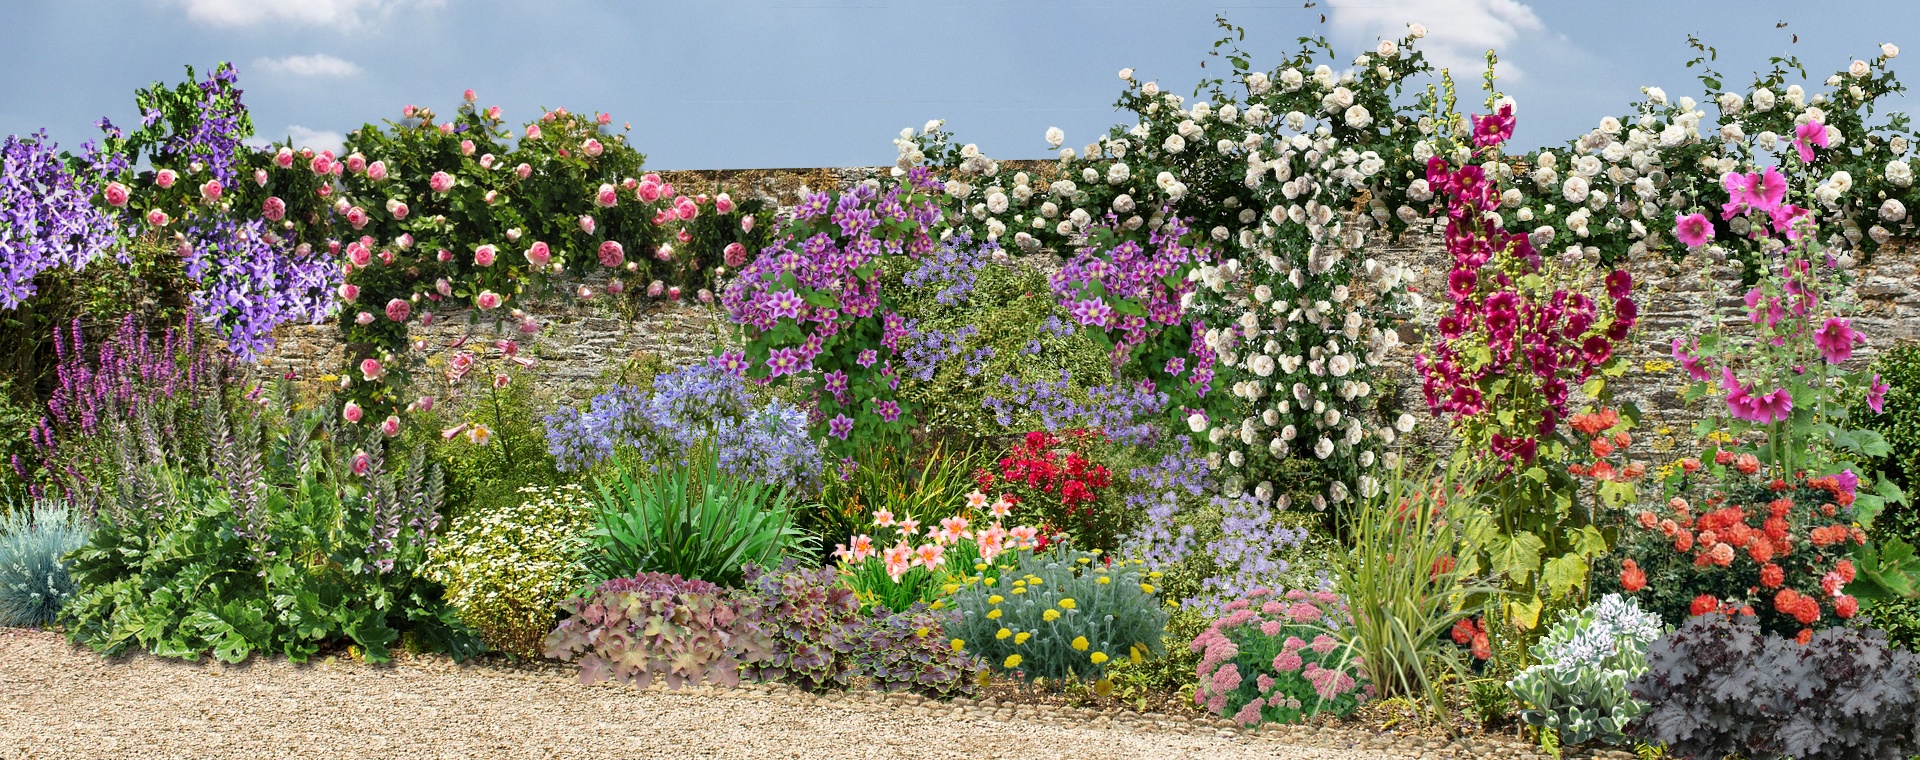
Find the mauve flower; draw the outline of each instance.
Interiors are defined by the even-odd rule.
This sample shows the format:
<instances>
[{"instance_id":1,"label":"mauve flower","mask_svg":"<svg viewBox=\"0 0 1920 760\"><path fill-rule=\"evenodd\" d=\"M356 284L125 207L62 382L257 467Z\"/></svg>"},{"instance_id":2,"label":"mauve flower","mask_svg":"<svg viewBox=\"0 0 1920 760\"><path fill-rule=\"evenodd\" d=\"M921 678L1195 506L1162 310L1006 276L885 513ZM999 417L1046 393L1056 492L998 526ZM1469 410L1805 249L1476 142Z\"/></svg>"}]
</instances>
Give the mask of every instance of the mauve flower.
<instances>
[{"instance_id":1,"label":"mauve flower","mask_svg":"<svg viewBox=\"0 0 1920 760\"><path fill-rule=\"evenodd\" d=\"M476 302L479 307L484 310L490 310L498 307L502 302L501 296L489 290L484 290L476 297Z\"/></svg>"},{"instance_id":2,"label":"mauve flower","mask_svg":"<svg viewBox=\"0 0 1920 760\"><path fill-rule=\"evenodd\" d=\"M363 418L363 410L356 402L348 401L343 408L343 419L349 423L358 423Z\"/></svg>"},{"instance_id":3,"label":"mauve flower","mask_svg":"<svg viewBox=\"0 0 1920 760\"><path fill-rule=\"evenodd\" d=\"M486 244L478 247L475 251L474 258L475 265L481 267L488 267L492 266L496 259L497 253L496 247L490 244Z\"/></svg>"},{"instance_id":4,"label":"mauve flower","mask_svg":"<svg viewBox=\"0 0 1920 760\"><path fill-rule=\"evenodd\" d=\"M619 242L610 240L601 242L597 252L598 259L605 267L616 267L625 261L623 248Z\"/></svg>"},{"instance_id":5,"label":"mauve flower","mask_svg":"<svg viewBox=\"0 0 1920 760\"><path fill-rule=\"evenodd\" d=\"M157 185L163 189L170 189L177 181L178 175L173 169L160 169L155 176L155 181Z\"/></svg>"},{"instance_id":6,"label":"mauve flower","mask_svg":"<svg viewBox=\"0 0 1920 760\"><path fill-rule=\"evenodd\" d=\"M406 321L410 314L411 308L409 301L397 298L393 298L386 305L385 312L389 319L396 322Z\"/></svg>"},{"instance_id":7,"label":"mauve flower","mask_svg":"<svg viewBox=\"0 0 1920 760\"><path fill-rule=\"evenodd\" d=\"M386 166L383 161L376 160L367 166L367 177L373 181L384 181L388 175L388 171Z\"/></svg>"},{"instance_id":8,"label":"mauve flower","mask_svg":"<svg viewBox=\"0 0 1920 760\"><path fill-rule=\"evenodd\" d=\"M280 222L284 217L287 209L284 201L276 196L271 196L263 201L262 216L270 221Z\"/></svg>"},{"instance_id":9,"label":"mauve flower","mask_svg":"<svg viewBox=\"0 0 1920 760\"><path fill-rule=\"evenodd\" d=\"M525 256L529 263L536 267L545 267L551 259L550 247L544 241L536 241L525 251Z\"/></svg>"},{"instance_id":10,"label":"mauve flower","mask_svg":"<svg viewBox=\"0 0 1920 760\"><path fill-rule=\"evenodd\" d=\"M1825 360L1830 364L1840 364L1851 358L1855 343L1864 343L1865 339L1851 327L1850 320L1839 318L1830 318L1814 333L1814 342Z\"/></svg>"},{"instance_id":11,"label":"mauve flower","mask_svg":"<svg viewBox=\"0 0 1920 760\"><path fill-rule=\"evenodd\" d=\"M453 177L444 171L437 171L430 178L430 188L437 193L446 193L453 187L454 183Z\"/></svg>"},{"instance_id":12,"label":"mauve flower","mask_svg":"<svg viewBox=\"0 0 1920 760\"><path fill-rule=\"evenodd\" d=\"M216 202L221 196L224 190L222 184L216 179L202 184L200 191L201 196L208 202Z\"/></svg>"},{"instance_id":13,"label":"mauve flower","mask_svg":"<svg viewBox=\"0 0 1920 760\"><path fill-rule=\"evenodd\" d=\"M1704 245L1711 240L1714 234L1714 227L1703 214L1695 213L1687 215L1677 215L1674 233L1676 238L1691 249L1696 249Z\"/></svg>"}]
</instances>

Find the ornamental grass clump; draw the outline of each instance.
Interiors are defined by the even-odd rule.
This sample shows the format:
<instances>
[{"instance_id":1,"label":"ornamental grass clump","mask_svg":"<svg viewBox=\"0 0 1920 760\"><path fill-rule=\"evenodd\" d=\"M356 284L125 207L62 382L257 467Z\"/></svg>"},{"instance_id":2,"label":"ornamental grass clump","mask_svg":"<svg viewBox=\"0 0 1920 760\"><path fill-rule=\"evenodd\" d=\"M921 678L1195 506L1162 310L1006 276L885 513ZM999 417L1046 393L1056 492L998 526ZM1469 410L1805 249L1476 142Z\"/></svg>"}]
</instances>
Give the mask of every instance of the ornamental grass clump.
<instances>
[{"instance_id":1,"label":"ornamental grass clump","mask_svg":"<svg viewBox=\"0 0 1920 760\"><path fill-rule=\"evenodd\" d=\"M542 640L554 629L559 604L588 581L582 561L596 512L593 503L577 483L555 487L521 486L519 504L471 510L454 519L447 534L431 551L426 576L446 586L448 602L457 609L463 621L476 630L490 647L519 657L538 658L543 650Z\"/></svg>"},{"instance_id":2,"label":"ornamental grass clump","mask_svg":"<svg viewBox=\"0 0 1920 760\"><path fill-rule=\"evenodd\" d=\"M89 522L63 501L44 500L33 503L30 509L16 509L0 519L0 627L38 627L53 624L63 606L76 592L76 586L68 572L63 557L86 543L90 528Z\"/></svg>"},{"instance_id":3,"label":"ornamental grass clump","mask_svg":"<svg viewBox=\"0 0 1920 760\"><path fill-rule=\"evenodd\" d=\"M1734 754L1754 760L1834 760L1864 758L1898 760L1920 754L1920 655L1890 647L1883 632L1836 627L1816 633L1806 644L1766 634L1748 618L1712 614L1694 618L1647 649L1647 670L1629 686L1633 697L1649 704L1646 714L1629 725L1629 733L1641 741L1664 744L1670 755L1683 758L1722 758Z\"/></svg>"},{"instance_id":4,"label":"ornamental grass clump","mask_svg":"<svg viewBox=\"0 0 1920 760\"><path fill-rule=\"evenodd\" d=\"M1529 724L1556 730L1562 745L1582 744L1597 739L1608 744L1625 744L1631 742L1624 732L1627 724L1645 711L1646 705L1632 697L1627 685L1646 671L1645 648L1661 636L1665 626L1658 615L1642 611L1635 601L1611 593L1585 610L1563 616L1530 650L1537 662L1508 681L1509 690L1525 705L1519 716Z\"/></svg>"},{"instance_id":5,"label":"ornamental grass clump","mask_svg":"<svg viewBox=\"0 0 1920 760\"><path fill-rule=\"evenodd\" d=\"M789 552L809 550L810 540L791 524L792 494L785 486L772 486L722 470L712 452L696 452L682 465L658 468L625 460L616 461L614 475L599 482L600 514L591 534L593 543L584 560L593 578L612 579L644 572L662 572L732 586L740 584L744 564L774 565Z\"/></svg>"},{"instance_id":6,"label":"ornamental grass clump","mask_svg":"<svg viewBox=\"0 0 1920 760\"><path fill-rule=\"evenodd\" d=\"M671 689L707 682L730 687L738 684L743 666L767 660L774 642L758 627L743 619L723 589L711 583L662 573L645 573L629 578L618 578L602 583L587 596L570 599L560 606L567 616L543 641L547 658L579 662L581 683L589 685L611 679L645 688L658 677Z\"/></svg>"},{"instance_id":7,"label":"ornamental grass clump","mask_svg":"<svg viewBox=\"0 0 1920 760\"><path fill-rule=\"evenodd\" d=\"M1324 711L1344 718L1373 696L1374 688L1363 678L1351 649L1332 634L1349 621L1344 603L1333 592L1293 590L1282 596L1265 589L1257 589L1227 605L1222 616L1188 646L1200 654L1194 702L1245 727L1266 721L1292 723Z\"/></svg>"},{"instance_id":8,"label":"ornamental grass clump","mask_svg":"<svg viewBox=\"0 0 1920 760\"><path fill-rule=\"evenodd\" d=\"M1139 560L1116 560L1107 555L1061 548L1042 554L1013 552L989 566L998 570L997 577L980 572L957 587L945 601L958 613L945 627L951 648L981 655L993 669L1031 683L1034 679L1098 681L1098 689L1111 688L1105 677L1107 663L1119 658L1134 660L1163 651L1161 640L1167 617L1152 582L1159 573L1149 573Z\"/></svg>"}]
</instances>

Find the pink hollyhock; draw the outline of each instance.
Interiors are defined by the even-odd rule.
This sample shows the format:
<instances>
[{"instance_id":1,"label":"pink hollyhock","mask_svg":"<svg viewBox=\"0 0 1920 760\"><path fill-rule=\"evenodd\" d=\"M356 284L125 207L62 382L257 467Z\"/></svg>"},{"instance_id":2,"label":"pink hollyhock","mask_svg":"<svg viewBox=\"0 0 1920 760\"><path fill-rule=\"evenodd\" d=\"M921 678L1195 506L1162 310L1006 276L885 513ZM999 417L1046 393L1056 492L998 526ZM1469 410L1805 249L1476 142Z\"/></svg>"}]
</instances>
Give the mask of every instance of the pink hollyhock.
<instances>
[{"instance_id":1,"label":"pink hollyhock","mask_svg":"<svg viewBox=\"0 0 1920 760\"><path fill-rule=\"evenodd\" d=\"M604 266L611 267L619 266L625 260L623 247L616 241L603 241L598 248L598 259Z\"/></svg>"},{"instance_id":2,"label":"pink hollyhock","mask_svg":"<svg viewBox=\"0 0 1920 760\"><path fill-rule=\"evenodd\" d=\"M386 304L385 311L389 319L396 322L406 321L411 311L410 302L395 297Z\"/></svg>"},{"instance_id":3,"label":"pink hollyhock","mask_svg":"<svg viewBox=\"0 0 1920 760\"><path fill-rule=\"evenodd\" d=\"M1876 415L1884 412L1884 401L1891 387L1884 382L1879 374L1875 372L1867 396L1867 401L1870 408Z\"/></svg>"},{"instance_id":4,"label":"pink hollyhock","mask_svg":"<svg viewBox=\"0 0 1920 760\"><path fill-rule=\"evenodd\" d=\"M1704 245L1711 240L1714 234L1714 227L1703 214L1677 215L1674 233L1676 238L1691 249L1696 249Z\"/></svg>"},{"instance_id":5,"label":"pink hollyhock","mask_svg":"<svg viewBox=\"0 0 1920 760\"><path fill-rule=\"evenodd\" d=\"M1508 104L1501 106L1497 113L1483 117L1473 115L1473 142L1476 147L1487 147L1503 143L1511 137L1515 122L1512 105Z\"/></svg>"},{"instance_id":6,"label":"pink hollyhock","mask_svg":"<svg viewBox=\"0 0 1920 760\"><path fill-rule=\"evenodd\" d=\"M1810 120L1796 127L1793 146L1804 164L1813 160L1812 145L1827 149L1829 142L1825 125L1817 121Z\"/></svg>"},{"instance_id":7,"label":"pink hollyhock","mask_svg":"<svg viewBox=\"0 0 1920 760\"><path fill-rule=\"evenodd\" d=\"M435 193L446 193L453 187L454 183L453 177L444 171L437 171L430 178L429 186Z\"/></svg>"},{"instance_id":8,"label":"pink hollyhock","mask_svg":"<svg viewBox=\"0 0 1920 760\"><path fill-rule=\"evenodd\" d=\"M1852 328L1849 320L1840 318L1830 318L1814 333L1814 341L1825 360L1830 364L1840 364L1851 358L1855 344L1865 342L1865 338Z\"/></svg>"}]
</instances>

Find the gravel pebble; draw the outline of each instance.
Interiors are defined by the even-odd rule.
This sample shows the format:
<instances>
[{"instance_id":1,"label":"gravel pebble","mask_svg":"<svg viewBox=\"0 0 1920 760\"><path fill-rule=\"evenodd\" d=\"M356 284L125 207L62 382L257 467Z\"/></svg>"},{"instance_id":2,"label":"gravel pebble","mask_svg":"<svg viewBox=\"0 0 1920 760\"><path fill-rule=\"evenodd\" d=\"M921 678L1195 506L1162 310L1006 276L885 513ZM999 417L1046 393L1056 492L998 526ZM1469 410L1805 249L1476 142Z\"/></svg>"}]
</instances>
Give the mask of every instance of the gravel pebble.
<instances>
[{"instance_id":1,"label":"gravel pebble","mask_svg":"<svg viewBox=\"0 0 1920 760\"><path fill-rule=\"evenodd\" d=\"M458 665L439 657L402 657L380 666L327 657L304 665L259 658L240 665L189 663L139 655L107 661L47 631L0 630L0 758L458 758L663 757L686 758L1025 758L1029 757L1347 760L1420 756L1418 751L1336 750L1288 744L1282 737L1160 721L1146 726L1057 712L982 710L863 694L813 696L778 687L729 690L702 688L671 692L615 686L586 687L557 670Z\"/></svg>"}]
</instances>

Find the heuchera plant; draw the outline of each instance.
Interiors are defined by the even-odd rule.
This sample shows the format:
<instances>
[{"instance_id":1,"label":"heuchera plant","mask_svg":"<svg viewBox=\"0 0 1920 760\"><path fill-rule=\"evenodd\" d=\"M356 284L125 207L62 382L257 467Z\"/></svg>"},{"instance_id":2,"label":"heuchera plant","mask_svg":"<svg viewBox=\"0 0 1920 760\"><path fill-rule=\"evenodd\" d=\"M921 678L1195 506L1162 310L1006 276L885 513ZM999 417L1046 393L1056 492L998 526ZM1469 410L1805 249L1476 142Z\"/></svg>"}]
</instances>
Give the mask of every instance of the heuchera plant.
<instances>
[{"instance_id":1,"label":"heuchera plant","mask_svg":"<svg viewBox=\"0 0 1920 760\"><path fill-rule=\"evenodd\" d=\"M1268 721L1290 724L1324 711L1344 718L1373 696L1374 688L1361 674L1351 652L1330 632L1348 621L1344 604L1333 592L1292 590L1283 595L1256 588L1244 598L1228 603L1222 616L1190 644L1193 651L1202 653L1194 702L1245 727Z\"/></svg>"},{"instance_id":2,"label":"heuchera plant","mask_svg":"<svg viewBox=\"0 0 1920 760\"><path fill-rule=\"evenodd\" d=\"M859 603L853 591L837 583L837 576L832 568L800 569L795 559L788 559L776 570L749 564L744 570L744 588L739 595L742 614L772 641L767 658L748 664L745 673L756 680L781 680L811 692L846 687L854 664L850 653L856 645Z\"/></svg>"},{"instance_id":3,"label":"heuchera plant","mask_svg":"<svg viewBox=\"0 0 1920 760\"><path fill-rule=\"evenodd\" d=\"M580 663L580 682L589 685L610 679L646 687L656 676L675 689L685 684L707 682L727 686L737 685L743 665L761 662L771 655L772 638L740 620L738 611L720 587L706 582L655 573L605 581L588 596L570 599L560 606L566 616L544 642L546 657Z\"/></svg>"}]
</instances>

